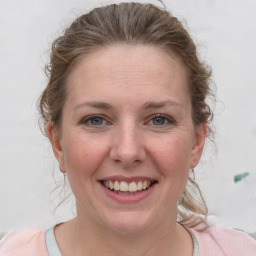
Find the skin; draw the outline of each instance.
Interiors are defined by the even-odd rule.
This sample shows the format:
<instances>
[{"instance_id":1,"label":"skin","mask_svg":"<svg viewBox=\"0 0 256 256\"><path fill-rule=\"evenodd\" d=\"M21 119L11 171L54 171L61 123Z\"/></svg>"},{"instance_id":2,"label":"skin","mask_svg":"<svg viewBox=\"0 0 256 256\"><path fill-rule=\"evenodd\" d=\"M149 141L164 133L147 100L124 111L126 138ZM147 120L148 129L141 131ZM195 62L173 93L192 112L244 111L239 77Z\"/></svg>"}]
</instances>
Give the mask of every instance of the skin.
<instances>
[{"instance_id":1,"label":"skin","mask_svg":"<svg viewBox=\"0 0 256 256\"><path fill-rule=\"evenodd\" d=\"M53 123L49 123L47 129L54 153L59 163L61 171L67 173L72 190L76 198L77 217L56 227L55 234L58 244L63 255L177 255L192 255L193 247L191 238L187 231L180 225L176 223L177 209L177 202L186 184L190 168L194 168L198 163L202 153L206 134L206 123L195 127L191 117L191 103L187 88L187 79L185 67L175 55L154 47L138 45L139 46L115 45L97 51L79 61L69 76L67 82L67 97L63 111L61 132L54 129ZM127 177L143 176L152 178L158 182L149 197L136 203L126 204L118 202L108 197L103 190L99 181L111 175L121 175ZM95 119L90 119L93 114Z\"/></svg>"}]
</instances>

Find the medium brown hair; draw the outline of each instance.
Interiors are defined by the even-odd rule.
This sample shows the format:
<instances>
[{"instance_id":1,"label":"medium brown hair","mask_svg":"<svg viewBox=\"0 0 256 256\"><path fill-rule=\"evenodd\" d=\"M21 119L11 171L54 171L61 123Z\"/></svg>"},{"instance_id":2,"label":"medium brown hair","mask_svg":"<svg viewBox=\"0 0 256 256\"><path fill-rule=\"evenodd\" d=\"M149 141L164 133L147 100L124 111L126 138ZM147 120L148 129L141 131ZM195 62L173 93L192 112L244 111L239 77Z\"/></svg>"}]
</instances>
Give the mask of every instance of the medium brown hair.
<instances>
[{"instance_id":1,"label":"medium brown hair","mask_svg":"<svg viewBox=\"0 0 256 256\"><path fill-rule=\"evenodd\" d=\"M206 101L207 97L212 96L209 84L211 73L208 67L203 64L198 58L195 44L179 20L171 15L167 10L159 8L151 4L131 3L114 4L96 8L76 19L65 31L63 35L59 37L53 42L50 60L50 64L45 67L49 78L48 84L40 97L39 108L43 123L45 129L47 123L51 121L57 130L61 129L62 110L66 99L66 94L67 90L66 85L67 78L75 64L83 57L90 53L106 46L117 44L140 45L147 45L157 47L163 49L168 53L173 53L180 58L187 70L188 78L188 89L192 106L192 119L195 126L207 122L208 126L208 135L211 134L210 122L212 118L212 112ZM192 175L190 176L186 187L178 203L178 221L191 227L196 225L200 222L193 219L193 212L207 217L207 207L204 201L199 188Z\"/></svg>"}]
</instances>

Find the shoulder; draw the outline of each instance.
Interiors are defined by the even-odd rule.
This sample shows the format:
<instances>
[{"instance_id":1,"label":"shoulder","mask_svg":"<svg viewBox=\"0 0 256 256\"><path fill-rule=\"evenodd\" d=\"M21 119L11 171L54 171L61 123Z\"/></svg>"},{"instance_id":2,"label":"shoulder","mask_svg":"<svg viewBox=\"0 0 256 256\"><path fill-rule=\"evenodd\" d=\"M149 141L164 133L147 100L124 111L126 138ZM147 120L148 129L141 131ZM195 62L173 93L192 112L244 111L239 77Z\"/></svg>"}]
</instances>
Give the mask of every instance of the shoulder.
<instances>
[{"instance_id":1,"label":"shoulder","mask_svg":"<svg viewBox=\"0 0 256 256\"><path fill-rule=\"evenodd\" d=\"M201 232L191 229L192 232L195 236L198 243L200 252L202 255L213 256L217 255L248 256L256 256L256 241L246 233L217 225L213 225L204 231Z\"/></svg>"},{"instance_id":2,"label":"shoulder","mask_svg":"<svg viewBox=\"0 0 256 256\"><path fill-rule=\"evenodd\" d=\"M19 232L12 232L6 235L0 242L0 256L48 256L48 254L45 242L44 231L42 230L37 229L35 230L30 230Z\"/></svg>"}]
</instances>

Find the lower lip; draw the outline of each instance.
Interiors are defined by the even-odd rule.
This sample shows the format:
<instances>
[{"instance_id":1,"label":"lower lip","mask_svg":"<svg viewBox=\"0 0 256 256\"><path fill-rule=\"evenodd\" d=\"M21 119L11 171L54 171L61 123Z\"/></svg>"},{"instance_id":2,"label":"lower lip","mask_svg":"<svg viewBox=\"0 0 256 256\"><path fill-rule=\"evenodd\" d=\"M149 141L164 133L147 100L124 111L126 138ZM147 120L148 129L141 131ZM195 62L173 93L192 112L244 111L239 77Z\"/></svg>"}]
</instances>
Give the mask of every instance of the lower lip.
<instances>
[{"instance_id":1,"label":"lower lip","mask_svg":"<svg viewBox=\"0 0 256 256\"><path fill-rule=\"evenodd\" d=\"M149 188L147 190L143 190L139 191L135 194L119 194L112 191L108 189L103 185L100 183L101 186L106 194L112 199L121 203L134 203L139 202L149 197L153 190L156 184L154 184Z\"/></svg>"}]
</instances>

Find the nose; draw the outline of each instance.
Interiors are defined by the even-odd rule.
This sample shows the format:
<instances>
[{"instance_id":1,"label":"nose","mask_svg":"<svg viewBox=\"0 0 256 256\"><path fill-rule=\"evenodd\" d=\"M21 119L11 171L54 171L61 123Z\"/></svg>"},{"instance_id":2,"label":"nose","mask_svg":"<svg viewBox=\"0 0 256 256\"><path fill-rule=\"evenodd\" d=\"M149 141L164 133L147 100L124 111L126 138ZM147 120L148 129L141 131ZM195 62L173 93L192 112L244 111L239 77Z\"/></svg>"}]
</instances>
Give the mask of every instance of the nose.
<instances>
[{"instance_id":1,"label":"nose","mask_svg":"<svg viewBox=\"0 0 256 256\"><path fill-rule=\"evenodd\" d=\"M132 168L143 162L146 158L146 153L145 148L142 141L141 135L138 129L135 125L128 125L121 127L117 128L113 134L112 138L110 154L110 157L114 162L119 163L125 168Z\"/></svg>"}]
</instances>

